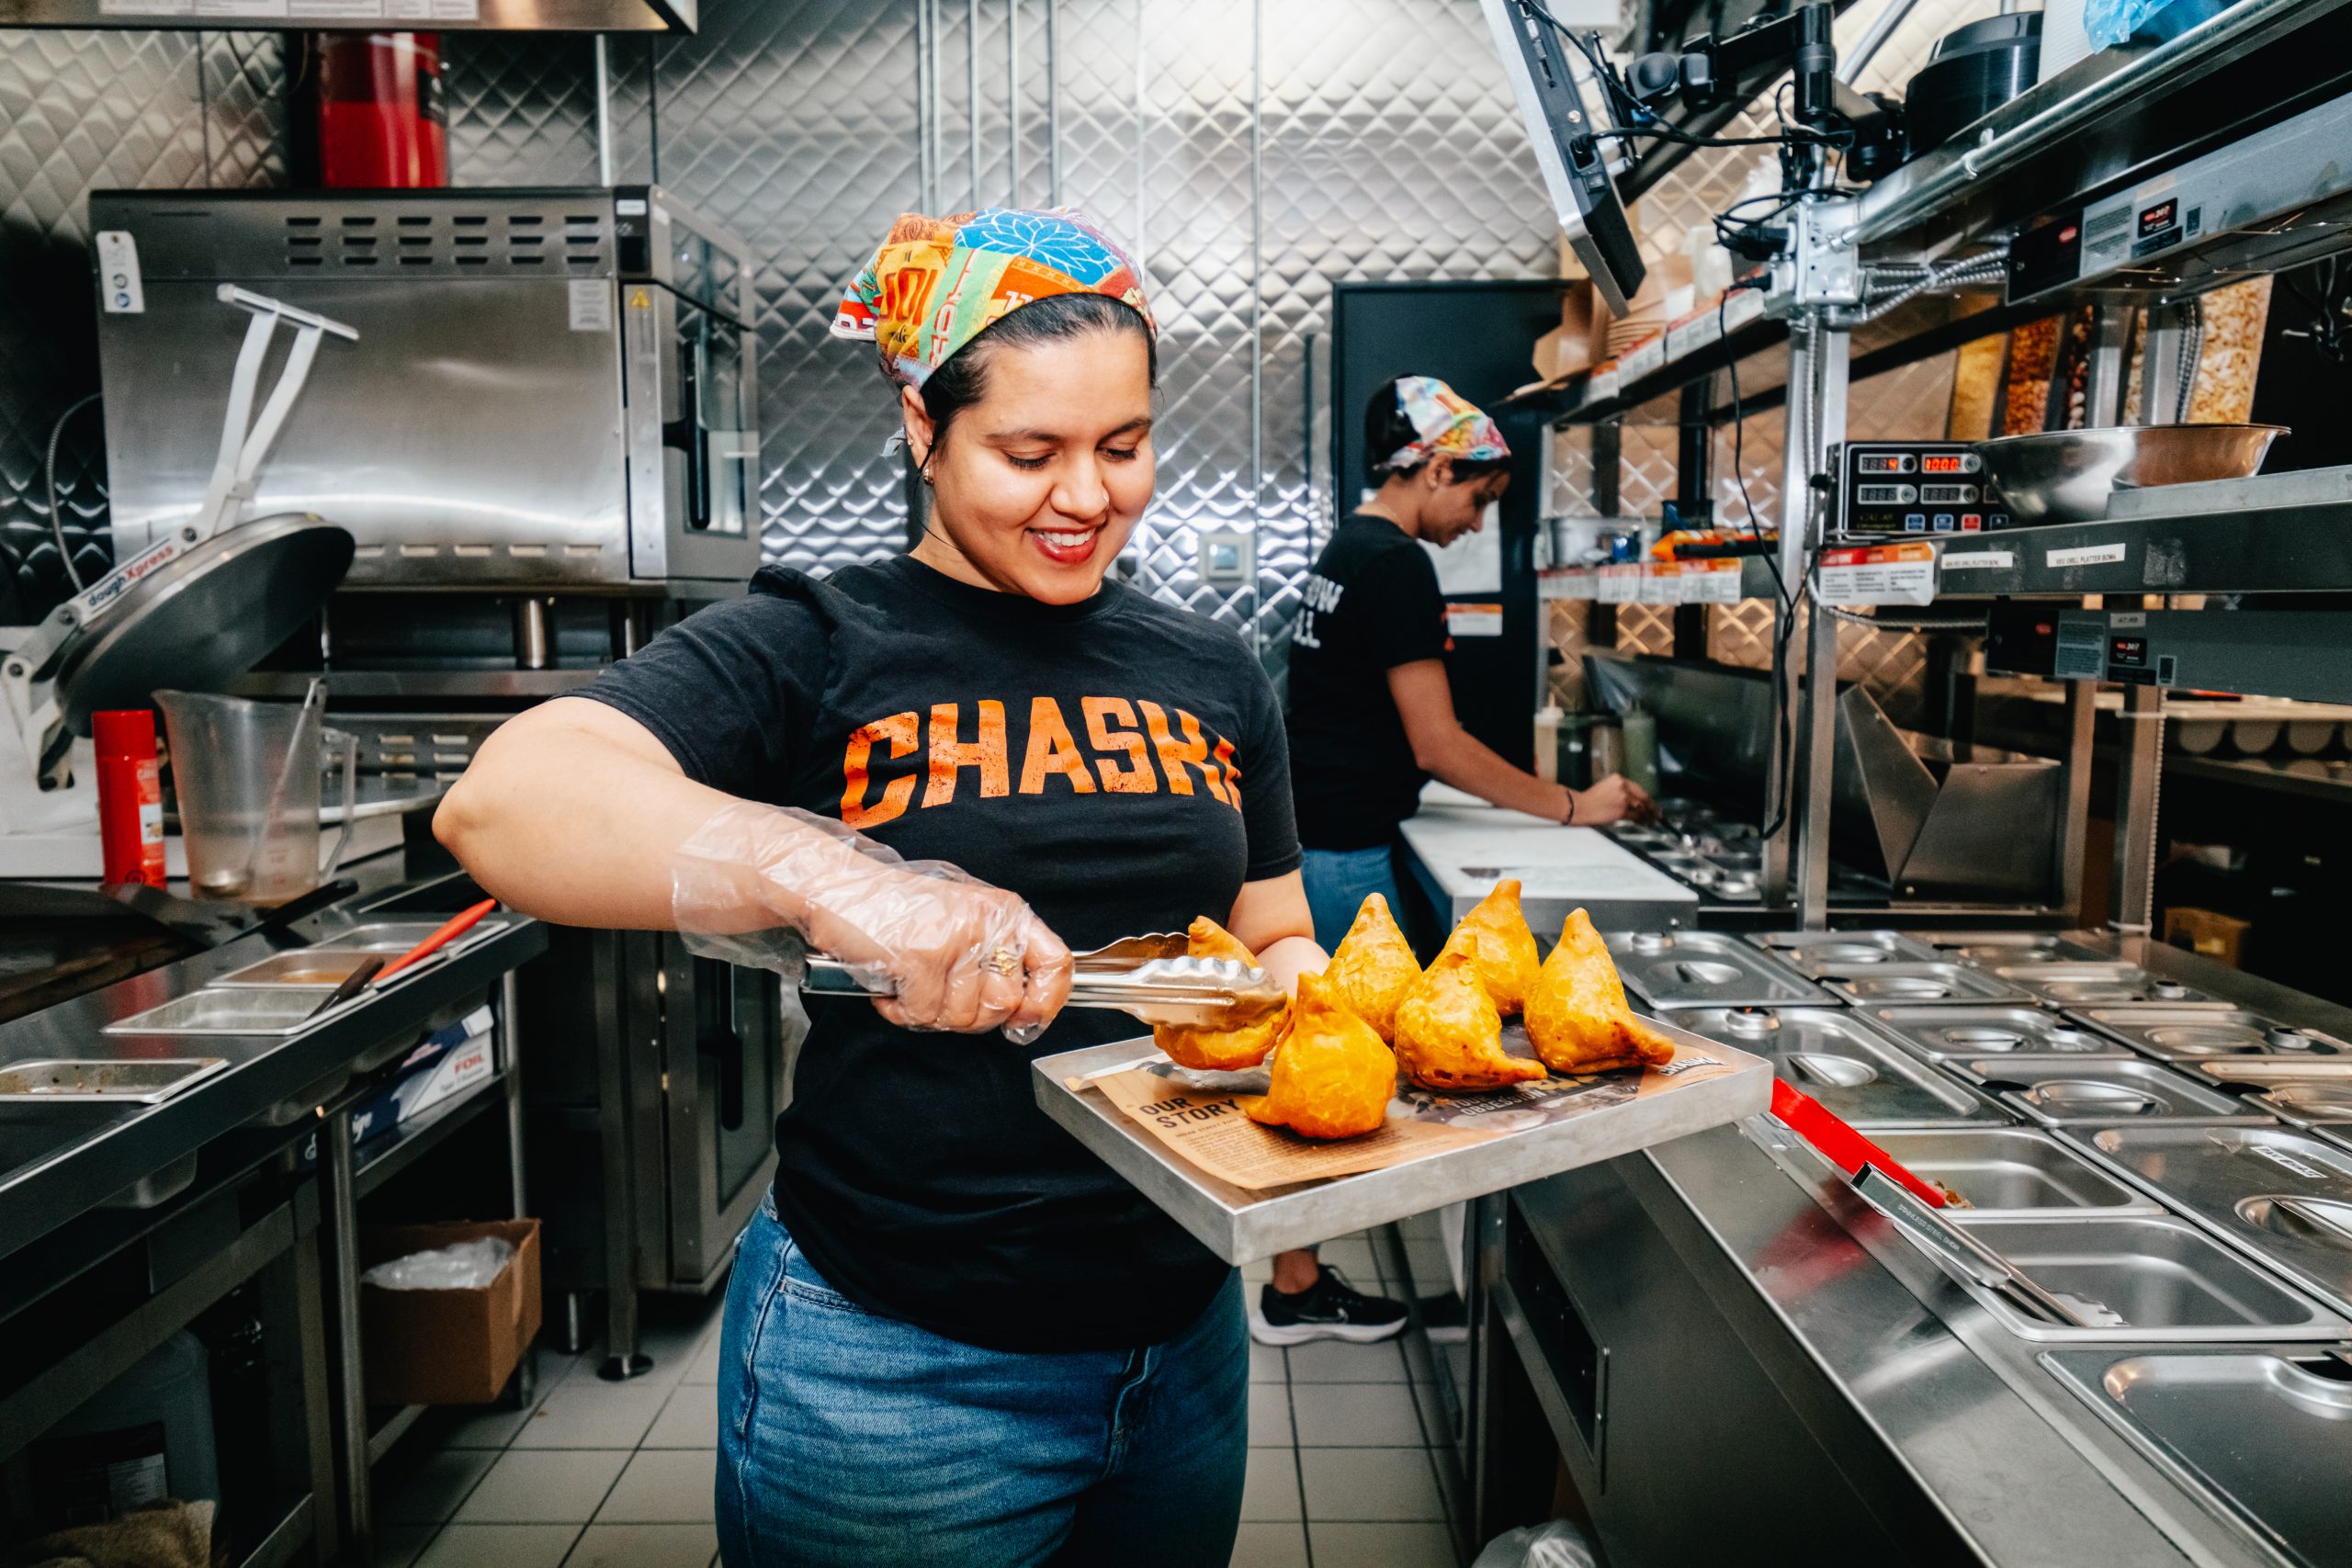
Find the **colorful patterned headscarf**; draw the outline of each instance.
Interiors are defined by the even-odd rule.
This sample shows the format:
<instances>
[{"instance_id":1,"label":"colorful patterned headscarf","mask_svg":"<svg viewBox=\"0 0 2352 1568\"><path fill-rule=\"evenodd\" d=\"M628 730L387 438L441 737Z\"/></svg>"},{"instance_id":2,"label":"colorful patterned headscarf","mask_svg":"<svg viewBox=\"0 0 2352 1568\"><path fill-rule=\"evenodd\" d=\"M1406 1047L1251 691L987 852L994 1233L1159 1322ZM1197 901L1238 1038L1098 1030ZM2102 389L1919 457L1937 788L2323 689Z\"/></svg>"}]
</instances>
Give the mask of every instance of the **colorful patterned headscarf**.
<instances>
[{"instance_id":1,"label":"colorful patterned headscarf","mask_svg":"<svg viewBox=\"0 0 2352 1568\"><path fill-rule=\"evenodd\" d=\"M918 389L934 368L994 321L1022 305L1056 295L1087 293L1102 294L1134 308L1156 333L1136 267L1122 247L1070 208L1041 211L990 209L937 219L911 213L899 216L880 250L852 286L831 328L835 336L877 343L891 378Z\"/></svg>"},{"instance_id":2,"label":"colorful patterned headscarf","mask_svg":"<svg viewBox=\"0 0 2352 1568\"><path fill-rule=\"evenodd\" d=\"M1417 439L1393 453L1380 466L1385 471L1410 470L1441 455L1458 461L1507 458L1510 449L1494 420L1436 378L1408 375L1395 383L1399 406L1417 434Z\"/></svg>"}]
</instances>

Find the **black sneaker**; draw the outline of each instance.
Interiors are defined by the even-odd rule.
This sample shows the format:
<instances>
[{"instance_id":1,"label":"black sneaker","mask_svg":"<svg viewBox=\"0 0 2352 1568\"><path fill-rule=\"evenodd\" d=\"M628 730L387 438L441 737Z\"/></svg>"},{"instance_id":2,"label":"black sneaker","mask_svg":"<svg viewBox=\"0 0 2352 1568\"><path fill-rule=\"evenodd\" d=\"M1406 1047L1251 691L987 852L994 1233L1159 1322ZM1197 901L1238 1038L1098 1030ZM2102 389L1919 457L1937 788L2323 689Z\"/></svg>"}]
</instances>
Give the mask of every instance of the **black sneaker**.
<instances>
[{"instance_id":1,"label":"black sneaker","mask_svg":"<svg viewBox=\"0 0 2352 1568\"><path fill-rule=\"evenodd\" d=\"M1305 1292L1279 1292L1271 1282L1261 1286L1259 1310L1251 1314L1250 1331L1256 1342L1272 1346L1292 1346L1329 1337L1365 1344L1388 1339L1403 1331L1408 1310L1403 1303L1355 1292L1336 1269L1320 1265L1317 1282Z\"/></svg>"},{"instance_id":2,"label":"black sneaker","mask_svg":"<svg viewBox=\"0 0 2352 1568\"><path fill-rule=\"evenodd\" d=\"M1435 1344L1466 1344L1468 1325L1465 1303L1458 1293L1448 1291L1438 1296L1419 1298L1416 1303L1422 1326L1430 1341Z\"/></svg>"}]
</instances>

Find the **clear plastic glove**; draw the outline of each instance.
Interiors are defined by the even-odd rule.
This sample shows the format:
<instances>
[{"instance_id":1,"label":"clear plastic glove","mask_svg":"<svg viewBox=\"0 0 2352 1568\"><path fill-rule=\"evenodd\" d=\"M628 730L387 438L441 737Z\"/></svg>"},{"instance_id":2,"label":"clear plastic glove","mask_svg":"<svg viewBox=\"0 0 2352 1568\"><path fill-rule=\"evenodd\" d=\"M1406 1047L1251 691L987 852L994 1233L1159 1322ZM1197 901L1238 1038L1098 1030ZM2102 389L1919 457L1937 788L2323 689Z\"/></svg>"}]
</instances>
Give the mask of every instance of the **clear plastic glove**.
<instances>
[{"instance_id":1,"label":"clear plastic glove","mask_svg":"<svg viewBox=\"0 0 2352 1568\"><path fill-rule=\"evenodd\" d=\"M1069 997L1072 969L1069 948L1016 897L940 863L911 863L840 823L805 811L738 802L718 811L681 846L673 870L673 923L693 952L740 964L775 969L798 981L808 950L838 959L876 995L875 1006L890 1022L909 1029L971 1032L1000 1029L1013 1043L1027 1044L1041 1035Z\"/></svg>"},{"instance_id":2,"label":"clear plastic glove","mask_svg":"<svg viewBox=\"0 0 2352 1568\"><path fill-rule=\"evenodd\" d=\"M1574 812L1569 824L1579 827L1597 827L1622 820L1646 822L1655 821L1659 814L1654 800L1640 786L1620 774L1611 774L1587 789L1574 791Z\"/></svg>"}]
</instances>

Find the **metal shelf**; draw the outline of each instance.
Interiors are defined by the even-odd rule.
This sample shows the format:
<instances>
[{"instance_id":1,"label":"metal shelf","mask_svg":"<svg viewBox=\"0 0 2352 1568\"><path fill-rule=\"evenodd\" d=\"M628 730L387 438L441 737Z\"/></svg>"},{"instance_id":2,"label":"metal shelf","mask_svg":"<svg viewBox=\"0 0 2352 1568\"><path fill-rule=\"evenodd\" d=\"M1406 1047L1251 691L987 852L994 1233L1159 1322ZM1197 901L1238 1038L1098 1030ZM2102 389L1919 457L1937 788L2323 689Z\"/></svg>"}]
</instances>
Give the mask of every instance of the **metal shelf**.
<instances>
[{"instance_id":1,"label":"metal shelf","mask_svg":"<svg viewBox=\"0 0 2352 1568\"><path fill-rule=\"evenodd\" d=\"M2159 47L2103 51L2030 89L1949 142L1876 183L1861 198L1857 239L1872 252L1942 253L1972 238L1987 237L2070 204L2102 196L2180 159L2242 134L2299 97L2342 77L2352 21L2343 0L2239 0L2238 5Z\"/></svg>"},{"instance_id":2,"label":"metal shelf","mask_svg":"<svg viewBox=\"0 0 2352 1568\"><path fill-rule=\"evenodd\" d=\"M1729 334L1599 397L1591 396L1592 372L1514 395L1496 406L1532 409L1556 423L1583 424L1629 418L1637 423L1679 423L1679 392L1737 364L1742 416L1776 409L1785 403L1787 325L1783 319L1770 318L1735 327ZM2045 300L2017 308L1989 301L1982 294L1921 298L1855 330L1850 378L1858 381L1946 352L2058 309ZM1733 417L1726 384L1711 389L1722 400L1710 408L1708 420L1718 424Z\"/></svg>"},{"instance_id":3,"label":"metal shelf","mask_svg":"<svg viewBox=\"0 0 2352 1568\"><path fill-rule=\"evenodd\" d=\"M502 1069L452 1098L396 1126L388 1133L356 1146L354 1151L355 1194L363 1198L430 1151L492 1104L503 1102L508 1074Z\"/></svg>"},{"instance_id":4,"label":"metal shelf","mask_svg":"<svg viewBox=\"0 0 2352 1568\"><path fill-rule=\"evenodd\" d=\"M2352 593L2352 502L2341 501L2210 515L2133 519L2021 528L1961 537L1937 536L1941 571L1939 598L1955 599L2135 594Z\"/></svg>"}]
</instances>

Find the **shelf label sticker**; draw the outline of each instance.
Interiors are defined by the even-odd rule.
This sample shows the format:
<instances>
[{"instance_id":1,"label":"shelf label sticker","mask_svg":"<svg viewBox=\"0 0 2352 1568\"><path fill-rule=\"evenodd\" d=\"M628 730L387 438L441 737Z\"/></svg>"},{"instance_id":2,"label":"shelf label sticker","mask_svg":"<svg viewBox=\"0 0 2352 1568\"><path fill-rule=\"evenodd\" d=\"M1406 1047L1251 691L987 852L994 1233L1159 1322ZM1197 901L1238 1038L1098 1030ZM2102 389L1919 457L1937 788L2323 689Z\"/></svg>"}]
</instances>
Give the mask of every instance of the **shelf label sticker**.
<instances>
[{"instance_id":1,"label":"shelf label sticker","mask_svg":"<svg viewBox=\"0 0 2352 1568\"><path fill-rule=\"evenodd\" d=\"M1824 551L1815 571L1815 591L1822 604L1838 606L1865 606L1885 604L1925 606L1934 602L1937 581L1935 547L1924 540L1886 545L1835 548Z\"/></svg>"},{"instance_id":2,"label":"shelf label sticker","mask_svg":"<svg viewBox=\"0 0 2352 1568\"><path fill-rule=\"evenodd\" d=\"M2013 570L2016 564L2013 552L2007 550L1983 550L1962 553L1947 553L1942 559L1942 570L1946 572L1980 570Z\"/></svg>"},{"instance_id":3,"label":"shelf label sticker","mask_svg":"<svg viewBox=\"0 0 2352 1568\"><path fill-rule=\"evenodd\" d=\"M1684 602L1702 604L1736 604L1742 599L1743 562L1736 558L1687 560L1680 564Z\"/></svg>"},{"instance_id":4,"label":"shelf label sticker","mask_svg":"<svg viewBox=\"0 0 2352 1568\"><path fill-rule=\"evenodd\" d=\"M1634 563L1615 563L1600 567L1596 601L1606 604L1622 604L1637 602L1640 566Z\"/></svg>"},{"instance_id":5,"label":"shelf label sticker","mask_svg":"<svg viewBox=\"0 0 2352 1568\"><path fill-rule=\"evenodd\" d=\"M1449 634L1453 637L1499 637L1504 632L1504 608L1502 604L1492 603L1449 603L1446 613Z\"/></svg>"},{"instance_id":6,"label":"shelf label sticker","mask_svg":"<svg viewBox=\"0 0 2352 1568\"><path fill-rule=\"evenodd\" d=\"M1642 603L1675 605L1682 602L1682 587L1679 562L1644 562L1639 583L1639 598Z\"/></svg>"},{"instance_id":7,"label":"shelf label sticker","mask_svg":"<svg viewBox=\"0 0 2352 1568\"><path fill-rule=\"evenodd\" d=\"M2109 618L2109 625L2116 629L2144 628L2148 623L2145 611L2123 612L2111 612Z\"/></svg>"},{"instance_id":8,"label":"shelf label sticker","mask_svg":"<svg viewBox=\"0 0 2352 1568\"><path fill-rule=\"evenodd\" d=\"M1667 341L1665 333L1659 333L1627 350L1620 357L1620 371L1623 381L1628 383L1663 368L1667 359Z\"/></svg>"},{"instance_id":9,"label":"shelf label sticker","mask_svg":"<svg viewBox=\"0 0 2352 1568\"><path fill-rule=\"evenodd\" d=\"M2052 674L2056 679L2100 680L2105 679L2108 642L2104 618L2092 620L2062 620L2056 631Z\"/></svg>"},{"instance_id":10,"label":"shelf label sticker","mask_svg":"<svg viewBox=\"0 0 2352 1568\"><path fill-rule=\"evenodd\" d=\"M1589 600L1594 597L1598 580L1596 572L1589 569L1564 568L1546 570L1538 574L1538 599L1548 602Z\"/></svg>"},{"instance_id":11,"label":"shelf label sticker","mask_svg":"<svg viewBox=\"0 0 2352 1568\"><path fill-rule=\"evenodd\" d=\"M101 0L99 9L101 16L147 16L151 17L187 16L194 14L195 0Z\"/></svg>"},{"instance_id":12,"label":"shelf label sticker","mask_svg":"<svg viewBox=\"0 0 2352 1568\"><path fill-rule=\"evenodd\" d=\"M2052 570L2122 562L2127 558L2128 546L2120 541L2115 543L2049 550L2045 552L2045 568Z\"/></svg>"}]
</instances>

